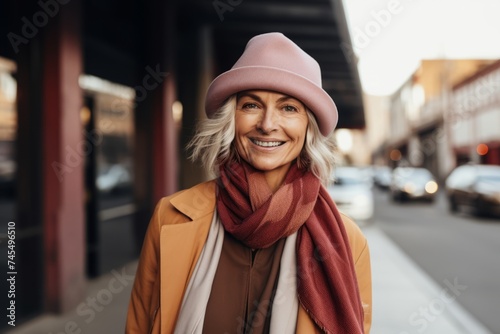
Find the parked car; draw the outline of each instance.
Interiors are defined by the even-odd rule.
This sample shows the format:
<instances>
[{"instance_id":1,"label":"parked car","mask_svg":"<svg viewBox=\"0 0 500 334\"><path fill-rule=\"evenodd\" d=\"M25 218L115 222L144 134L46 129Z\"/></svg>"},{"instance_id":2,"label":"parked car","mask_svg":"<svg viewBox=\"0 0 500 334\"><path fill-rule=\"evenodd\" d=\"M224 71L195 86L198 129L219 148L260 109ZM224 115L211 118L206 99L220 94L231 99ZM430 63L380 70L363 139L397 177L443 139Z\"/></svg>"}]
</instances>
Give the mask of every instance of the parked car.
<instances>
[{"instance_id":1,"label":"parked car","mask_svg":"<svg viewBox=\"0 0 500 334\"><path fill-rule=\"evenodd\" d=\"M387 189L390 187L392 175L392 170L390 167L386 166L375 166L374 169L373 181L376 186L382 189Z\"/></svg>"},{"instance_id":2,"label":"parked car","mask_svg":"<svg viewBox=\"0 0 500 334\"><path fill-rule=\"evenodd\" d=\"M438 189L438 184L430 171L424 168L406 167L398 167L393 170L390 188L390 195L394 201L421 199L425 200L429 202L433 202Z\"/></svg>"},{"instance_id":3,"label":"parked car","mask_svg":"<svg viewBox=\"0 0 500 334\"><path fill-rule=\"evenodd\" d=\"M334 183L329 186L328 189L330 195L336 204L339 210L355 220L356 221L366 221L372 218L374 209L374 200L371 186L371 181L366 176L366 172L355 167L337 167L334 173Z\"/></svg>"},{"instance_id":4,"label":"parked car","mask_svg":"<svg viewBox=\"0 0 500 334\"><path fill-rule=\"evenodd\" d=\"M494 165L462 165L453 170L446 180L446 191L449 203L450 211L456 212L464 208L470 212L478 216L487 215L500 215L500 166Z\"/></svg>"},{"instance_id":5,"label":"parked car","mask_svg":"<svg viewBox=\"0 0 500 334\"><path fill-rule=\"evenodd\" d=\"M106 194L122 190L131 187L131 181L132 183L131 175L128 169L124 166L120 164L115 164L111 165L102 166L96 181L96 185L99 191Z\"/></svg>"}]
</instances>

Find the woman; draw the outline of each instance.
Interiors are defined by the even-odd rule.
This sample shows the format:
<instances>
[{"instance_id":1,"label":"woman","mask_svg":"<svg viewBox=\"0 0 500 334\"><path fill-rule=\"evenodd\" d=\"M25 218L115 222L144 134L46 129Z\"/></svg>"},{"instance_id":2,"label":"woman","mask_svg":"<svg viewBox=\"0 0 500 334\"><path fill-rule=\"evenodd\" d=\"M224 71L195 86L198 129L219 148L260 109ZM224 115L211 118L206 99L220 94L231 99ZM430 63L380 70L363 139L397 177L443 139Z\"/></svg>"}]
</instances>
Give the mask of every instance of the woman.
<instances>
[{"instance_id":1,"label":"woman","mask_svg":"<svg viewBox=\"0 0 500 334\"><path fill-rule=\"evenodd\" d=\"M328 182L333 167L331 134L337 122L337 112L334 102L321 87L321 72L317 62L281 33L270 33L253 37L233 68L217 77L210 86L206 98L207 120L203 121L191 145L194 158L201 158L205 166L216 173L216 179L162 199L157 206L146 235L133 289L127 319L127 333L368 333L371 322L371 284L369 254L366 240L353 222L339 213L322 184Z\"/></svg>"}]
</instances>

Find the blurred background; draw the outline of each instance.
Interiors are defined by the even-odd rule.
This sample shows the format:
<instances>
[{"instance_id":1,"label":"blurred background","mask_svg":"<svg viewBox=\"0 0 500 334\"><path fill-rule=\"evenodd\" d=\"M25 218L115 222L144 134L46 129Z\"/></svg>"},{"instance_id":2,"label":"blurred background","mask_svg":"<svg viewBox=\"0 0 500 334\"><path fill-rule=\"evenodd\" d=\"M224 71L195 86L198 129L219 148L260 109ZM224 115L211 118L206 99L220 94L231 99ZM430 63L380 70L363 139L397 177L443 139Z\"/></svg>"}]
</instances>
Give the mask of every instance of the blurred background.
<instances>
[{"instance_id":1,"label":"blurred background","mask_svg":"<svg viewBox=\"0 0 500 334\"><path fill-rule=\"evenodd\" d=\"M54 0L26 1L0 0L0 231L1 295L6 296L10 286L8 282L8 226L15 221L16 332L2 314L0 330L15 333L122 333L135 266L153 207L160 198L207 179L208 175L201 167L188 161L185 146L193 134L196 121L204 116L204 94L213 77L233 66L248 40L256 34L275 31L284 33L318 61L322 69L324 89L331 95L339 108L339 123L336 131L338 167L329 190L340 209L355 218L371 242L374 277L374 333L500 333L500 130L500 44L495 41L500 27L500 3L495 0L378 0L374 1L338 0L182 0ZM2 307L8 307L11 298L4 297Z\"/></svg>"}]
</instances>

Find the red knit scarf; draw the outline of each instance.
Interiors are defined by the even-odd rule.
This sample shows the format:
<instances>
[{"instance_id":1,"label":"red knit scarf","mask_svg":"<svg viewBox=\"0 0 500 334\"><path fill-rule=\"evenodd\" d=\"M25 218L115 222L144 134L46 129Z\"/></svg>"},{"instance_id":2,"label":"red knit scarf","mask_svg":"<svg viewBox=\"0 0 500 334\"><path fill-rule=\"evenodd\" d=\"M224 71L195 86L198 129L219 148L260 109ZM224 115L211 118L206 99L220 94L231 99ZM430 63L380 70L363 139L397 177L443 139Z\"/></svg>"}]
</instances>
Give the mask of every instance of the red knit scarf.
<instances>
[{"instance_id":1,"label":"red knit scarf","mask_svg":"<svg viewBox=\"0 0 500 334\"><path fill-rule=\"evenodd\" d=\"M299 301L315 323L326 333L358 334L364 332L363 325L364 316L352 257L347 235L339 213L325 188L321 184L318 178L310 172L299 169L294 163L286 176L282 186L273 194L268 186L263 174L246 163L236 163L221 167L218 185L217 210L225 230L250 248L267 248L281 238L291 235L298 230L296 247L297 257L298 293Z\"/></svg>"}]
</instances>

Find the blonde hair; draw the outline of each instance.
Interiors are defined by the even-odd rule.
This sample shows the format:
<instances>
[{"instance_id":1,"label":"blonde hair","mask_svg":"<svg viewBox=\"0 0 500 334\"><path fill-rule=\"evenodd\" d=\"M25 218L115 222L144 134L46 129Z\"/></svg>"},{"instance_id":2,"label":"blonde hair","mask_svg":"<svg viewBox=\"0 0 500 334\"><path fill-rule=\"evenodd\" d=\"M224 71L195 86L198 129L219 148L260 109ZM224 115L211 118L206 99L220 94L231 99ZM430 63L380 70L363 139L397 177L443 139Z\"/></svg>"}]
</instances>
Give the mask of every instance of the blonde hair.
<instances>
[{"instance_id":1,"label":"blonde hair","mask_svg":"<svg viewBox=\"0 0 500 334\"><path fill-rule=\"evenodd\" d=\"M239 161L239 157L233 142L235 135L235 115L237 99L236 95L232 95L210 118L199 121L196 132L193 138L186 147L193 150L190 157L193 161L200 159L204 167L215 176L218 176L220 166L233 161ZM308 109L307 112L309 122L305 142L302 151L297 159L297 163L300 168L307 168L320 179L323 184L328 184L331 180L332 174L335 164L335 160L334 153L336 149L333 133L326 137L321 134L316 120L313 114Z\"/></svg>"}]
</instances>

